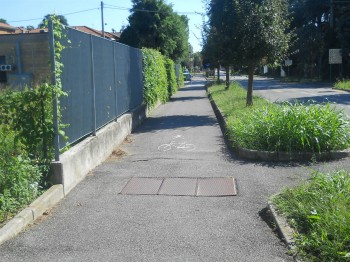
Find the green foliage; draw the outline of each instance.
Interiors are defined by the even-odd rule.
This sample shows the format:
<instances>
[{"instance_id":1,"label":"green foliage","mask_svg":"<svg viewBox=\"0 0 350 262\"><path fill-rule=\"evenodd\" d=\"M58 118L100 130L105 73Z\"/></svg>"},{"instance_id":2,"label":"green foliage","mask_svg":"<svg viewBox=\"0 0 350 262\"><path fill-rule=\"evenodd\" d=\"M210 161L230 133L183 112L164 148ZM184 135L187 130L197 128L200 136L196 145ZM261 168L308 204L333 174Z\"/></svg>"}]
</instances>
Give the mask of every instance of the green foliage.
<instances>
[{"instance_id":1,"label":"green foliage","mask_svg":"<svg viewBox=\"0 0 350 262\"><path fill-rule=\"evenodd\" d=\"M337 110L329 104L323 105L310 104L308 105L286 103L280 104L264 103L260 102L255 107L248 110L242 110L243 91L237 92L242 87L236 86L225 92L219 87L210 88L214 99L227 117L227 127L229 136L234 145L246 148L267 151L306 152L320 152L345 149L350 147L350 121L342 112Z\"/></svg>"},{"instance_id":2,"label":"green foliage","mask_svg":"<svg viewBox=\"0 0 350 262\"><path fill-rule=\"evenodd\" d=\"M7 90L0 94L0 104L2 105L0 109L0 125L6 126L10 130L15 131L16 140L22 144L29 157L37 164L43 168L43 172L48 171L48 166L53 158L53 140L54 136L53 119L52 103L54 87L45 83L35 88L27 88L23 91L19 91ZM59 93L60 89L55 91Z\"/></svg>"},{"instance_id":3,"label":"green foliage","mask_svg":"<svg viewBox=\"0 0 350 262\"><path fill-rule=\"evenodd\" d=\"M204 36L204 58L210 60L212 64L218 64L226 67L233 64L248 67L248 77L247 100L246 104L250 107L253 103L252 99L253 87L253 76L255 67L264 61L269 63L273 63L280 60L286 55L291 37L291 33L286 31L289 27L288 10L288 6L286 0L246 1L235 0L231 1L226 0L224 1L210 1L208 8L209 25L205 27L203 31L207 32Z\"/></svg>"},{"instance_id":4,"label":"green foliage","mask_svg":"<svg viewBox=\"0 0 350 262\"><path fill-rule=\"evenodd\" d=\"M295 237L296 252L308 261L349 261L350 255L350 188L350 172L341 170L333 173L314 173L310 181L302 184L294 188L286 189L274 198L273 201L279 211L286 216L290 223L297 231Z\"/></svg>"},{"instance_id":5,"label":"green foliage","mask_svg":"<svg viewBox=\"0 0 350 262\"><path fill-rule=\"evenodd\" d=\"M175 70L175 66L174 62L170 59L169 58L165 58L165 64L167 75L168 91L169 97L176 93L178 89L176 78Z\"/></svg>"},{"instance_id":6,"label":"green foliage","mask_svg":"<svg viewBox=\"0 0 350 262\"><path fill-rule=\"evenodd\" d=\"M41 177L39 168L33 164L26 155L25 147L18 141L16 132L14 132L0 125L0 202L0 224L6 220L19 209L29 203L38 196L40 187L39 188L40 177Z\"/></svg>"},{"instance_id":7,"label":"green foliage","mask_svg":"<svg viewBox=\"0 0 350 262\"><path fill-rule=\"evenodd\" d=\"M350 90L350 80L340 80L336 82L335 85L336 88L346 90Z\"/></svg>"},{"instance_id":8,"label":"green foliage","mask_svg":"<svg viewBox=\"0 0 350 262\"><path fill-rule=\"evenodd\" d=\"M184 82L185 80L181 64L179 67L179 75L177 81L178 87L183 87L185 83Z\"/></svg>"},{"instance_id":9,"label":"green foliage","mask_svg":"<svg viewBox=\"0 0 350 262\"><path fill-rule=\"evenodd\" d=\"M50 164L53 158L54 151L53 100L57 97L64 95L61 88L60 76L62 71L62 65L59 61L60 55L64 47L57 41L65 37L62 33L62 25L57 17L51 17L54 25L55 45L56 72L57 84L53 85L47 83L43 83L33 88L27 88L23 91L3 90L0 93L0 189L0 223L4 221L10 216L15 213L21 208L32 201L39 193L39 188L49 187L50 183L48 179L48 173ZM64 135L63 131L59 131L61 135ZM60 111L57 119L60 119ZM61 124L60 129L64 127Z\"/></svg>"},{"instance_id":10,"label":"green foliage","mask_svg":"<svg viewBox=\"0 0 350 262\"><path fill-rule=\"evenodd\" d=\"M188 20L186 16L181 16L172 11L172 6L165 3L164 0L133 0L133 7L131 10L131 14L128 19L130 24L122 31L120 42L138 48L150 48L158 50L164 55L177 62L178 62L188 55ZM141 12L138 10L150 10L150 12Z\"/></svg>"},{"instance_id":11,"label":"green foliage","mask_svg":"<svg viewBox=\"0 0 350 262\"><path fill-rule=\"evenodd\" d=\"M169 96L167 78L167 74L165 64L165 60L160 52L152 49L142 48L143 60L143 72L144 94L144 101L148 107L154 107L158 101L165 103L168 100Z\"/></svg>"},{"instance_id":12,"label":"green foliage","mask_svg":"<svg viewBox=\"0 0 350 262\"><path fill-rule=\"evenodd\" d=\"M65 25L63 26L68 26L68 23L66 17L62 15L51 14L47 14L43 19L41 23L38 26L38 28L48 28L48 20L51 19L55 19L58 23L56 24Z\"/></svg>"}]
</instances>

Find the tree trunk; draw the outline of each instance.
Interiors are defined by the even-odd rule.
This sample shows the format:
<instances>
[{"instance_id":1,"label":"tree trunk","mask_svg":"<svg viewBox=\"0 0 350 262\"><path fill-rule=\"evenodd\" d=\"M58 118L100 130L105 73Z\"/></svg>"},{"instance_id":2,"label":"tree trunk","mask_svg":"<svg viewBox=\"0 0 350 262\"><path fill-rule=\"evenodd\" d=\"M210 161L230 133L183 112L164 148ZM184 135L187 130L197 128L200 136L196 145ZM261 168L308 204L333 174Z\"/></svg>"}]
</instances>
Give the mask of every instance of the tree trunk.
<instances>
[{"instance_id":1,"label":"tree trunk","mask_svg":"<svg viewBox=\"0 0 350 262\"><path fill-rule=\"evenodd\" d=\"M252 106L253 104L253 84L254 68L255 66L251 64L251 65L248 66L248 84L247 93L246 106Z\"/></svg>"},{"instance_id":2,"label":"tree trunk","mask_svg":"<svg viewBox=\"0 0 350 262\"><path fill-rule=\"evenodd\" d=\"M217 69L217 81L219 84L220 80L220 65Z\"/></svg>"},{"instance_id":3,"label":"tree trunk","mask_svg":"<svg viewBox=\"0 0 350 262\"><path fill-rule=\"evenodd\" d=\"M226 90L228 90L230 85L230 68L228 65L226 68L225 66L226 74L226 83L225 81L226 85Z\"/></svg>"}]
</instances>

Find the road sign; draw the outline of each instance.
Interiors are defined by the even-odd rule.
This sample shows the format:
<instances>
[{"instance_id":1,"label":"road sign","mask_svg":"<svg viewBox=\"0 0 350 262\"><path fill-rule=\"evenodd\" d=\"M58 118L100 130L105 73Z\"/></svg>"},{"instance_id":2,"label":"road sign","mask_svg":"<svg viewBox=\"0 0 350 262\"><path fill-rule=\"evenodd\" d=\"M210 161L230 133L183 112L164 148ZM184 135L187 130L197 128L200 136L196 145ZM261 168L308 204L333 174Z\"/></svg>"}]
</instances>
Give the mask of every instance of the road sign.
<instances>
[{"instance_id":1,"label":"road sign","mask_svg":"<svg viewBox=\"0 0 350 262\"><path fill-rule=\"evenodd\" d=\"M285 66L291 66L292 64L292 60L291 59L287 59L286 61L285 59Z\"/></svg>"},{"instance_id":2,"label":"road sign","mask_svg":"<svg viewBox=\"0 0 350 262\"><path fill-rule=\"evenodd\" d=\"M342 64L342 62L341 49L329 49L329 64Z\"/></svg>"}]
</instances>

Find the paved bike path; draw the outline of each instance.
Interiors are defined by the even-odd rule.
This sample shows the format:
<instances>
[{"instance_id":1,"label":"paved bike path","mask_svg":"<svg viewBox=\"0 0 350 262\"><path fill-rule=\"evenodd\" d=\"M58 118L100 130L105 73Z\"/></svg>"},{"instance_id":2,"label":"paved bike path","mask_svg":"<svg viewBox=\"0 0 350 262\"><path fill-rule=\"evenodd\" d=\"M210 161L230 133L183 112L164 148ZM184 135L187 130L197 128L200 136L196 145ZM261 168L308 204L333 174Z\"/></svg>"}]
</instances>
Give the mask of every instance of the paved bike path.
<instances>
[{"instance_id":1,"label":"paved bike path","mask_svg":"<svg viewBox=\"0 0 350 262\"><path fill-rule=\"evenodd\" d=\"M117 157L111 158L99 166L82 182L54 209L48 217L15 238L0 246L1 261L202 261L293 261L286 253L286 248L259 215L266 206L267 198L285 186L295 184L309 172L305 169L290 165L276 165L265 163L246 162L230 155L227 151L221 131L205 92L203 78L195 78L192 83L179 91L169 103L160 106L154 113L121 147L124 153ZM167 196L155 195L124 195L118 194L132 177L226 177L231 176L237 180L238 196L220 197ZM162 145L169 144L176 139L181 139L182 146L171 145L171 149L164 151Z\"/></svg>"}]
</instances>

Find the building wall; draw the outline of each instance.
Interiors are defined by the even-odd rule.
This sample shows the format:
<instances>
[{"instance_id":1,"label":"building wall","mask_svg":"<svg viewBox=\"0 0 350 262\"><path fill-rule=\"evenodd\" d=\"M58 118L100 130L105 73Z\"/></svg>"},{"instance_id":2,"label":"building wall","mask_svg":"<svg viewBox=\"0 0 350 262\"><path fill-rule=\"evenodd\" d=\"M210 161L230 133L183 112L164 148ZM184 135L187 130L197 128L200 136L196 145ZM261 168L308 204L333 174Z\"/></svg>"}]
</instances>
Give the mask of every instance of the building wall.
<instances>
[{"instance_id":1,"label":"building wall","mask_svg":"<svg viewBox=\"0 0 350 262\"><path fill-rule=\"evenodd\" d=\"M48 33L41 33L37 34L16 34L0 35L0 56L5 56L6 64L12 65L13 67L12 71L6 71L7 79L7 83L1 83L2 87L6 85L17 88L18 87L23 87L26 85L34 86L49 78L50 73L49 56Z\"/></svg>"}]
</instances>

